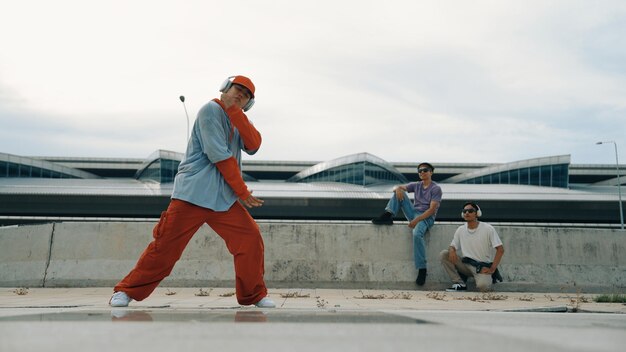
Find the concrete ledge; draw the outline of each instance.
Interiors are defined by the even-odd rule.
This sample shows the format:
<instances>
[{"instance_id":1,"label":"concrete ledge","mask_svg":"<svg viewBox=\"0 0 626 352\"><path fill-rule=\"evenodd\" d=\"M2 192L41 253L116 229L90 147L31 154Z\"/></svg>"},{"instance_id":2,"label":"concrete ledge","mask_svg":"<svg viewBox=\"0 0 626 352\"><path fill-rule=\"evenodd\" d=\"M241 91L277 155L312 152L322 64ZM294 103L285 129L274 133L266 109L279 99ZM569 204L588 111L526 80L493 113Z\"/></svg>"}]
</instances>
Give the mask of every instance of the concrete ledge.
<instances>
[{"instance_id":1,"label":"concrete ledge","mask_svg":"<svg viewBox=\"0 0 626 352\"><path fill-rule=\"evenodd\" d=\"M405 223L388 226L375 226L367 223L273 222L259 221L266 247L265 260L266 281L270 287L399 289L416 289L413 262L411 233ZM152 239L153 223L143 222L132 223L126 222L91 223L66 222L51 224L0 228L0 287L85 287L112 286L131 270L142 251ZM506 253L501 268L505 280L494 287L499 291L544 292L624 292L626 287L626 233L618 230L596 229L521 227L498 226L498 230L505 246ZM161 286L216 287L234 287L233 261L222 240L208 226L204 226L193 238L171 275L163 282ZM438 252L448 247L457 225L437 224L426 236L429 273L424 290L439 290L450 284L438 261Z\"/></svg>"}]
</instances>

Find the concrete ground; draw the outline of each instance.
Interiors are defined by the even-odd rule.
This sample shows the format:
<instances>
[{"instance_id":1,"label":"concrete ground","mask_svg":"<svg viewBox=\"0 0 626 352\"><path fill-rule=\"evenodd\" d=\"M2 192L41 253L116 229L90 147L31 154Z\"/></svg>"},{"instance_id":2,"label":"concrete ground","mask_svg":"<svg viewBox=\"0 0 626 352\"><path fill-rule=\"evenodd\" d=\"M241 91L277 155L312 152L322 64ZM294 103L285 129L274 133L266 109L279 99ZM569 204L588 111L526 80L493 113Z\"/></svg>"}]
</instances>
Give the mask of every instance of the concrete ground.
<instances>
[{"instance_id":1,"label":"concrete ground","mask_svg":"<svg viewBox=\"0 0 626 352\"><path fill-rule=\"evenodd\" d=\"M160 287L144 302L132 302L129 308L112 308L107 305L112 288L0 288L0 351L66 351L80 350L103 351L107 350L126 351L136 350L183 351L205 348L209 351L253 349L261 351L320 351L398 351L434 348L441 350L524 351L622 351L626 341L626 304L593 303L594 295L563 293L489 293L465 292L317 289L270 289L270 295L277 304L277 309L262 309L239 306L233 296L234 288L168 288Z\"/></svg>"}]
</instances>

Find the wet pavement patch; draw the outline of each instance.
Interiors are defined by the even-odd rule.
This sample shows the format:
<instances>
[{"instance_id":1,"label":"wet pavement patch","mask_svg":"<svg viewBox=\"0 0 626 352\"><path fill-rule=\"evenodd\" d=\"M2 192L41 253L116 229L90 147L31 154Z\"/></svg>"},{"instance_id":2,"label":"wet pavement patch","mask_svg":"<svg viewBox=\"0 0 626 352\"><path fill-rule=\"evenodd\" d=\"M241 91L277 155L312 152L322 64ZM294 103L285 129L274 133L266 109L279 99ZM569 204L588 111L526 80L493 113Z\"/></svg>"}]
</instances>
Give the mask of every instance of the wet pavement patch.
<instances>
[{"instance_id":1,"label":"wet pavement patch","mask_svg":"<svg viewBox=\"0 0 626 352\"><path fill-rule=\"evenodd\" d=\"M101 322L105 321L120 322L184 322L207 323L224 323L228 322L247 323L317 323L380 324L429 324L433 322L398 315L380 312L332 311L274 310L269 311L253 310L210 310L206 311L190 310L147 310L125 309L113 309L108 311L70 311L20 315L18 316L0 317L0 322L60 322L64 321L73 322L79 321L84 322Z\"/></svg>"}]
</instances>

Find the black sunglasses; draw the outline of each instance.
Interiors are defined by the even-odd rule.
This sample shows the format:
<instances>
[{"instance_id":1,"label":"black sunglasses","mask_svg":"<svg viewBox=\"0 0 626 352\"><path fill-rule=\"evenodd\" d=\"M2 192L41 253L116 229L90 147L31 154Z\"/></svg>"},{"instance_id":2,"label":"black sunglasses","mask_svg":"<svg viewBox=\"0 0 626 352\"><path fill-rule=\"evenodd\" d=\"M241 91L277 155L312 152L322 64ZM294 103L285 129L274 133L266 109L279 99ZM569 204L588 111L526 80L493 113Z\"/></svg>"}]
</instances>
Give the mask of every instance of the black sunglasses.
<instances>
[{"instance_id":1,"label":"black sunglasses","mask_svg":"<svg viewBox=\"0 0 626 352\"><path fill-rule=\"evenodd\" d=\"M468 208L470 209L464 209L463 208L462 213L466 214L464 213L472 213L476 212L476 210L472 208Z\"/></svg>"},{"instance_id":2,"label":"black sunglasses","mask_svg":"<svg viewBox=\"0 0 626 352\"><path fill-rule=\"evenodd\" d=\"M418 171L418 173L428 172L433 171L429 168L419 168Z\"/></svg>"}]
</instances>

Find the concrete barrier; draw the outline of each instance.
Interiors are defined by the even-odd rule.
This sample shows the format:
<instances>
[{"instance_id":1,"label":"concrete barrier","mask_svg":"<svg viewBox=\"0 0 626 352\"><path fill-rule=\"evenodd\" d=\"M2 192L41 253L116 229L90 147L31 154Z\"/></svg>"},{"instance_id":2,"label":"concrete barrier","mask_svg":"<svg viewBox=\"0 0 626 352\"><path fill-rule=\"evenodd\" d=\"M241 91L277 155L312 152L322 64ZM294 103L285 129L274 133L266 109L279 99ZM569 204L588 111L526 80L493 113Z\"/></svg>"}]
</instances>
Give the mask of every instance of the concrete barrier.
<instances>
[{"instance_id":1,"label":"concrete barrier","mask_svg":"<svg viewBox=\"0 0 626 352\"><path fill-rule=\"evenodd\" d=\"M312 288L416 289L410 230L402 223L391 226L376 226L366 223L298 222L259 222L265 243L265 277L269 287ZM0 287L83 287L112 286L131 270L142 251L152 239L153 222L118 222L96 223L65 222L61 223L0 228ZM546 292L626 292L626 233L618 230L575 228L511 227L496 226L506 250L500 267L505 281L494 286L497 291ZM163 281L162 286L217 287L234 287L233 261L222 240L205 225L193 238L171 275ZM437 224L426 236L429 273L424 290L439 290L450 284L438 260L438 253L448 246L459 224Z\"/></svg>"},{"instance_id":2,"label":"concrete barrier","mask_svg":"<svg viewBox=\"0 0 626 352\"><path fill-rule=\"evenodd\" d=\"M4 287L15 287L22 286L43 287L45 282L46 270L49 265L51 237L53 232L54 224L44 224L46 225L15 227L0 227L0 285Z\"/></svg>"}]
</instances>

